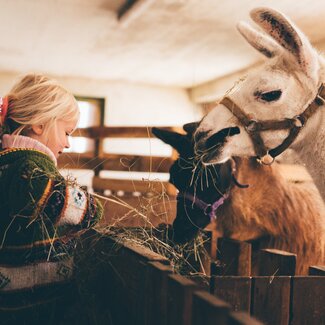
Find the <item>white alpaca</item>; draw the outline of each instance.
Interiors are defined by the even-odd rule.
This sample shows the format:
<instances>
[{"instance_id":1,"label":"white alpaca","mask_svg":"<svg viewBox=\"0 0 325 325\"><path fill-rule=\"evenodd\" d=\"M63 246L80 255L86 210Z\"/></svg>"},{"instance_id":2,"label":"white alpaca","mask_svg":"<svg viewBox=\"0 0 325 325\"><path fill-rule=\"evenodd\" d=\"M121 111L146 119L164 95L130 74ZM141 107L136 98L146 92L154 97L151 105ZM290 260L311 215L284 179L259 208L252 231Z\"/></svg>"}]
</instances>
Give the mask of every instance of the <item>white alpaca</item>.
<instances>
[{"instance_id":1,"label":"white alpaca","mask_svg":"<svg viewBox=\"0 0 325 325\"><path fill-rule=\"evenodd\" d=\"M300 30L282 14L272 9L266 8L258 8L251 11L251 18L261 29L257 29L244 22L240 22L237 27L240 32L252 46L267 57L265 64L249 75L227 95L231 104L219 103L210 113L205 116L196 132L196 151L205 163L222 163L232 156L253 156L257 154L252 140L243 124L232 111L231 105L238 106L247 118L261 122L266 121L291 119L302 114L309 105L314 102L320 87L325 80L325 61L312 47L310 43ZM307 120L298 135L290 146L298 155L309 171L324 200L325 196L325 105L319 105ZM265 145L263 148L268 150L277 147L288 137L289 131L281 129L261 131L260 136ZM224 144L213 149L213 140L218 134L224 138ZM227 133L234 127L235 131L229 137Z\"/></svg>"}]
</instances>

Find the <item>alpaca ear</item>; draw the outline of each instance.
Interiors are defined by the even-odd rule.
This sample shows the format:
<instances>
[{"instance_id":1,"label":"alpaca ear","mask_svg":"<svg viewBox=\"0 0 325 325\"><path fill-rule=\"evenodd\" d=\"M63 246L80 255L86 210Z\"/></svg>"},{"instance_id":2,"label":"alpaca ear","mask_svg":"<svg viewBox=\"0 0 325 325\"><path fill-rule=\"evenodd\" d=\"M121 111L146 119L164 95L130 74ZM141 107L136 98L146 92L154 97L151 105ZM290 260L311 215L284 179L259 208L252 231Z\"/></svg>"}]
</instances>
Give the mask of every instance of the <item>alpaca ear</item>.
<instances>
[{"instance_id":1,"label":"alpaca ear","mask_svg":"<svg viewBox=\"0 0 325 325\"><path fill-rule=\"evenodd\" d=\"M197 122L193 122L189 123L183 125L183 129L187 134L188 136L192 137L194 133L198 127L200 122L198 120Z\"/></svg>"},{"instance_id":2,"label":"alpaca ear","mask_svg":"<svg viewBox=\"0 0 325 325\"><path fill-rule=\"evenodd\" d=\"M249 24L242 21L237 24L237 28L241 35L246 39L248 43L261 53L267 57L271 58L281 53L281 47L271 38L264 33L254 28Z\"/></svg>"},{"instance_id":3,"label":"alpaca ear","mask_svg":"<svg viewBox=\"0 0 325 325\"><path fill-rule=\"evenodd\" d=\"M177 152L181 154L186 150L187 150L190 145L190 143L186 136L186 135L181 134L176 132L170 131L164 129L153 127L152 132L154 135L165 143L171 145Z\"/></svg>"},{"instance_id":4,"label":"alpaca ear","mask_svg":"<svg viewBox=\"0 0 325 325\"><path fill-rule=\"evenodd\" d=\"M269 35L288 52L293 55L296 60L308 75L314 76L319 66L317 55L306 36L284 15L270 8L256 8L251 11L250 14L253 21L257 24Z\"/></svg>"}]
</instances>

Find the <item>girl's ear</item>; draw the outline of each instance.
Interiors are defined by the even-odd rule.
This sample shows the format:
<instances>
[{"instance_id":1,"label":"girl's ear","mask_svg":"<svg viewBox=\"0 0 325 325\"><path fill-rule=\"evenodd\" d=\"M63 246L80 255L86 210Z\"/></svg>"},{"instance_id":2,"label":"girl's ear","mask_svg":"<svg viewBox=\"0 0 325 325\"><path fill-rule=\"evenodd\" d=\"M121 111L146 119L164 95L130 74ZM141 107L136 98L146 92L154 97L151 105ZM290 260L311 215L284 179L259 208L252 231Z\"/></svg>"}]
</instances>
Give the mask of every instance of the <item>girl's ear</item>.
<instances>
[{"instance_id":1,"label":"girl's ear","mask_svg":"<svg viewBox=\"0 0 325 325\"><path fill-rule=\"evenodd\" d=\"M43 124L41 125L33 125L31 126L31 130L35 135L39 135L39 136L43 134L44 130L44 126Z\"/></svg>"}]
</instances>

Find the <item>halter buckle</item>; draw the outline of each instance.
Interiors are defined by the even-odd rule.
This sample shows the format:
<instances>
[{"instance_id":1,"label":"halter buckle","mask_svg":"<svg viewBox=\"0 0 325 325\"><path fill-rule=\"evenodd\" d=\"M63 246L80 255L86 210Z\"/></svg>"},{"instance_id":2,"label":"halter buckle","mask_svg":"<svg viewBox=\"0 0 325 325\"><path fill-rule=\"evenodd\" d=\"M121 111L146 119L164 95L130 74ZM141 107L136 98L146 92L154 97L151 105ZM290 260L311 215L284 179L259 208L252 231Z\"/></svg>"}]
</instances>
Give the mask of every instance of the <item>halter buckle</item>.
<instances>
[{"instance_id":1,"label":"halter buckle","mask_svg":"<svg viewBox=\"0 0 325 325\"><path fill-rule=\"evenodd\" d=\"M249 133L256 132L258 129L258 123L257 121L252 119L252 121L251 119L245 127L246 131Z\"/></svg>"},{"instance_id":2,"label":"halter buckle","mask_svg":"<svg viewBox=\"0 0 325 325\"><path fill-rule=\"evenodd\" d=\"M304 126L304 122L301 116L296 116L291 120L293 121L293 125L297 128L302 128Z\"/></svg>"},{"instance_id":3,"label":"halter buckle","mask_svg":"<svg viewBox=\"0 0 325 325\"><path fill-rule=\"evenodd\" d=\"M266 155L262 156L263 157L257 159L260 164L267 165L271 165L275 160L275 158L268 153Z\"/></svg>"}]
</instances>

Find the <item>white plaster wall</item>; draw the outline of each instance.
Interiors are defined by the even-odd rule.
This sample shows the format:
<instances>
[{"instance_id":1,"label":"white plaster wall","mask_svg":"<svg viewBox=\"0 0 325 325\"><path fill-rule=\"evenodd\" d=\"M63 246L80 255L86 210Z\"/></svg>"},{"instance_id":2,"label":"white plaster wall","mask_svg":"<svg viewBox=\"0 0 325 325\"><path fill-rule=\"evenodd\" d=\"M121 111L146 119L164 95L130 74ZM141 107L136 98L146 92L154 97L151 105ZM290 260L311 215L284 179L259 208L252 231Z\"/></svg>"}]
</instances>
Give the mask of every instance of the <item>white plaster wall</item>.
<instances>
[{"instance_id":1,"label":"white plaster wall","mask_svg":"<svg viewBox=\"0 0 325 325\"><path fill-rule=\"evenodd\" d=\"M70 90L76 95L84 96L105 98L105 125L112 126L178 126L201 118L202 113L200 107L191 102L188 93L185 89L169 87L163 87L119 81L109 81L80 78L71 78L54 76L61 84ZM0 94L3 95L10 89L19 76L18 74L0 72Z\"/></svg>"}]
</instances>

